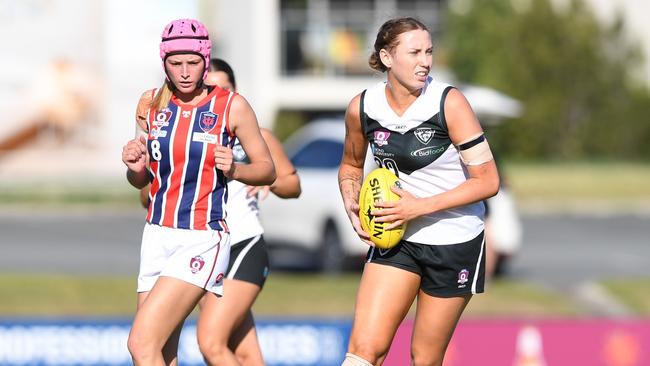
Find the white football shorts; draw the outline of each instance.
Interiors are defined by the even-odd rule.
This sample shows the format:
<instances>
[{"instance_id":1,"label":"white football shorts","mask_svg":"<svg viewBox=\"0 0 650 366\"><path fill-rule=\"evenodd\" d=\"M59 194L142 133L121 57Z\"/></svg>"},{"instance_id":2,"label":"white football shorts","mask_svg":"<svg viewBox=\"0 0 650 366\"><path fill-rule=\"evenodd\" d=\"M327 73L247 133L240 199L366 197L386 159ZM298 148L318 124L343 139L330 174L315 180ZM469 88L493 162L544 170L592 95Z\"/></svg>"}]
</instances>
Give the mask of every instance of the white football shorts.
<instances>
[{"instance_id":1,"label":"white football shorts","mask_svg":"<svg viewBox=\"0 0 650 366\"><path fill-rule=\"evenodd\" d=\"M228 268L230 249L230 235L222 231L212 230L192 230L172 228L146 223L143 232L137 292L150 292L159 276L165 276L177 278L212 292L220 296L223 295L223 278Z\"/></svg>"}]
</instances>

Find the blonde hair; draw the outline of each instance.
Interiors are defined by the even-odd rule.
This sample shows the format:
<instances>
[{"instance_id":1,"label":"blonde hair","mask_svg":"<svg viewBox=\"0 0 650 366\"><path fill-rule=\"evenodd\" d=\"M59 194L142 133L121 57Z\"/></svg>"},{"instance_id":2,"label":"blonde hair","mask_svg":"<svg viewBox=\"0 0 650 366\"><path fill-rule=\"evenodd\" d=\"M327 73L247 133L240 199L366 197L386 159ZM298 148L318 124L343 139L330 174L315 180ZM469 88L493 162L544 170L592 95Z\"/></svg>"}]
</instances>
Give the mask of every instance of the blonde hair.
<instances>
[{"instance_id":1,"label":"blonde hair","mask_svg":"<svg viewBox=\"0 0 650 366\"><path fill-rule=\"evenodd\" d=\"M423 23L416 19L411 17L389 19L391 20L385 22L378 31L374 45L374 52L370 55L368 63L371 68L378 71L383 72L387 71L387 67L382 62L379 55L382 48L390 52L397 46L398 42L397 38L401 34L410 31L420 29L428 32L428 28Z\"/></svg>"},{"instance_id":2,"label":"blonde hair","mask_svg":"<svg viewBox=\"0 0 650 366\"><path fill-rule=\"evenodd\" d=\"M161 88L159 89L151 103L152 107L157 111L161 111L163 109L167 107L171 99L173 92L171 87L171 83L169 80L165 80L165 81Z\"/></svg>"}]
</instances>

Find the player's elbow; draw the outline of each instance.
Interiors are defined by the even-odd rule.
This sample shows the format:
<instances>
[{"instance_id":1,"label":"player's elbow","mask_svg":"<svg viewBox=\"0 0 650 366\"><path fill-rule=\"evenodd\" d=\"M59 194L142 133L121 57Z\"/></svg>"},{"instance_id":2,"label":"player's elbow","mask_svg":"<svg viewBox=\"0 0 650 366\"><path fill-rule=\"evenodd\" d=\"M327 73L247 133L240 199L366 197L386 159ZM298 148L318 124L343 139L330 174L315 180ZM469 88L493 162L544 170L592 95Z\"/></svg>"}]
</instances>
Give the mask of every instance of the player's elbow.
<instances>
[{"instance_id":1,"label":"player's elbow","mask_svg":"<svg viewBox=\"0 0 650 366\"><path fill-rule=\"evenodd\" d=\"M292 189L291 190L288 198L299 198L302 192L300 181L298 175L294 173L289 177L291 184Z\"/></svg>"},{"instance_id":2,"label":"player's elbow","mask_svg":"<svg viewBox=\"0 0 650 366\"><path fill-rule=\"evenodd\" d=\"M272 162L268 162L270 163L267 163L263 180L260 185L266 185L270 186L276 181L277 177L277 176L274 165Z\"/></svg>"}]
</instances>

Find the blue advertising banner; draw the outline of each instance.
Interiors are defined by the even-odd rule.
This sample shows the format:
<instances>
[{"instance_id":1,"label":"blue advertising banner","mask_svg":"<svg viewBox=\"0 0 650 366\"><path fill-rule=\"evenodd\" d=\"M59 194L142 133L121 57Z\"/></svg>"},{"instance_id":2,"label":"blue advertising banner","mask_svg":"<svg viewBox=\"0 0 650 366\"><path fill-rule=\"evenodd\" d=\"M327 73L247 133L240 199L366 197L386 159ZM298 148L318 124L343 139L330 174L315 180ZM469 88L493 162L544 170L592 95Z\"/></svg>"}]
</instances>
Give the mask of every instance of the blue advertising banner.
<instances>
[{"instance_id":1,"label":"blue advertising banner","mask_svg":"<svg viewBox=\"0 0 650 366\"><path fill-rule=\"evenodd\" d=\"M131 322L124 320L28 320L24 321L0 320L0 365L128 365L132 364L126 345ZM258 337L267 366L300 365L339 366L344 357L352 323L348 320L278 319L262 319L257 322ZM182 331L179 348L179 360L181 365L204 365L196 340L196 323L192 320L186 323Z\"/></svg>"}]
</instances>

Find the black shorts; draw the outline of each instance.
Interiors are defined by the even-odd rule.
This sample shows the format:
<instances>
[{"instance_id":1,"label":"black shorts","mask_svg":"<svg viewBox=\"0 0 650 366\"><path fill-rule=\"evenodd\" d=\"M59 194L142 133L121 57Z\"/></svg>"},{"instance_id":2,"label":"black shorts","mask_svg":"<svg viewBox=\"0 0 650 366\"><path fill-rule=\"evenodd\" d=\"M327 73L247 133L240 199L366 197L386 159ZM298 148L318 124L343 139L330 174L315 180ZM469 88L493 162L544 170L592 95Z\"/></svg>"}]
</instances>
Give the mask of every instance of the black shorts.
<instances>
[{"instance_id":1,"label":"black shorts","mask_svg":"<svg viewBox=\"0 0 650 366\"><path fill-rule=\"evenodd\" d=\"M263 236L260 235L231 245L230 258L226 278L244 281L263 287L269 272L269 260L265 242Z\"/></svg>"},{"instance_id":2,"label":"black shorts","mask_svg":"<svg viewBox=\"0 0 650 366\"><path fill-rule=\"evenodd\" d=\"M386 251L371 247L367 255L367 262L388 265L418 274L421 278L420 288L429 295L436 297L451 297L484 292L485 270L485 249L484 234L483 232L475 238L464 243L449 245L427 245L410 242L403 240L395 247Z\"/></svg>"}]
</instances>

